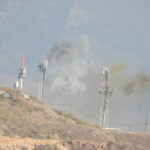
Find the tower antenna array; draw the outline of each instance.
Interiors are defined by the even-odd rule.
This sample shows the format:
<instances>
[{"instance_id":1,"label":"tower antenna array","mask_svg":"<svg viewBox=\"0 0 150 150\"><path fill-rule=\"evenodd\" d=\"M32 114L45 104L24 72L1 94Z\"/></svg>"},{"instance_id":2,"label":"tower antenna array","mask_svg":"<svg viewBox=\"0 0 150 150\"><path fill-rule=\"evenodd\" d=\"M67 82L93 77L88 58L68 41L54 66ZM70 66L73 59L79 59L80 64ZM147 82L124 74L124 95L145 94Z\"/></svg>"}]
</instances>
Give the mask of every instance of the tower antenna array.
<instances>
[{"instance_id":1,"label":"tower antenna array","mask_svg":"<svg viewBox=\"0 0 150 150\"><path fill-rule=\"evenodd\" d=\"M48 60L44 60L40 62L38 66L40 73L40 77L39 90L39 99L43 101L44 96L43 92L44 93L45 78L45 74L47 70L48 66Z\"/></svg>"},{"instance_id":2,"label":"tower antenna array","mask_svg":"<svg viewBox=\"0 0 150 150\"><path fill-rule=\"evenodd\" d=\"M100 94L103 96L103 100L101 108L100 121L101 126L104 128L108 127L107 126L109 115L109 105L110 101L109 98L112 94L113 92L114 91L110 90L110 67L106 66L103 66L103 73L102 71L103 77L103 87L101 91L100 90Z\"/></svg>"}]
</instances>

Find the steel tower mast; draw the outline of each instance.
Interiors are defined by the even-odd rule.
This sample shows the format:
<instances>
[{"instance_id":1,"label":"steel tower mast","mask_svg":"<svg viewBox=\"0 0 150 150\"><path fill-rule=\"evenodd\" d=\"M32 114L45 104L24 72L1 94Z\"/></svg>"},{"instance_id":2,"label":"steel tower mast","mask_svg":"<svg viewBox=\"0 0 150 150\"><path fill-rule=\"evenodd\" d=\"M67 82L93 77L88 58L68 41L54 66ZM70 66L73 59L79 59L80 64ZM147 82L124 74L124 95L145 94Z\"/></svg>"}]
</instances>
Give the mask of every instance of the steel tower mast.
<instances>
[{"instance_id":1,"label":"steel tower mast","mask_svg":"<svg viewBox=\"0 0 150 150\"><path fill-rule=\"evenodd\" d=\"M45 74L47 70L48 66L48 60L44 60L40 62L38 66L40 73L40 77L39 90L39 99L43 101L44 96L43 92L44 93L45 78Z\"/></svg>"},{"instance_id":2,"label":"steel tower mast","mask_svg":"<svg viewBox=\"0 0 150 150\"><path fill-rule=\"evenodd\" d=\"M114 91L110 90L110 67L104 66L103 67L103 73L102 71L103 77L103 87L101 91L100 90L100 94L103 96L103 100L101 108L100 121L101 126L104 128L108 127L107 126L109 115L109 105L110 101L109 98L112 94L113 92Z\"/></svg>"}]
</instances>

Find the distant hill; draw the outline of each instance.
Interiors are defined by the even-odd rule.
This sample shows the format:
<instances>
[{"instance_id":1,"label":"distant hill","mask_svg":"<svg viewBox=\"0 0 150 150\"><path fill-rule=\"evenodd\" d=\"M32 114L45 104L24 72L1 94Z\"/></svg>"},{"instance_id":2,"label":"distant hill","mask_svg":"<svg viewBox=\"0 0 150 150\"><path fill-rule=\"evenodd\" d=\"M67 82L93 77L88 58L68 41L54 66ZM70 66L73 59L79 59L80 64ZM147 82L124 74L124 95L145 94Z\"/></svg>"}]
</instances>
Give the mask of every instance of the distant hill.
<instances>
[{"instance_id":1,"label":"distant hill","mask_svg":"<svg viewBox=\"0 0 150 150\"><path fill-rule=\"evenodd\" d=\"M148 150L150 147L150 135L139 134L133 133L128 133L112 132L104 130L97 126L90 123L85 122L79 119L72 114L63 113L62 111L50 109L48 106L37 100L34 97L30 96L26 99L20 96L20 92L7 88L1 87L0 90L0 149L3 145L3 140L10 138L9 142L16 141L20 139L20 143L25 141L23 139L29 138L34 144L34 140L41 140L46 143L45 148L46 146L48 150L48 143L50 144L52 140L64 146L66 150L71 149L69 150L78 149L76 150L84 149L88 150L89 149L96 149L103 150L107 148L109 150ZM44 145L41 144L44 150ZM97 144L97 148L95 147Z\"/></svg>"}]
</instances>

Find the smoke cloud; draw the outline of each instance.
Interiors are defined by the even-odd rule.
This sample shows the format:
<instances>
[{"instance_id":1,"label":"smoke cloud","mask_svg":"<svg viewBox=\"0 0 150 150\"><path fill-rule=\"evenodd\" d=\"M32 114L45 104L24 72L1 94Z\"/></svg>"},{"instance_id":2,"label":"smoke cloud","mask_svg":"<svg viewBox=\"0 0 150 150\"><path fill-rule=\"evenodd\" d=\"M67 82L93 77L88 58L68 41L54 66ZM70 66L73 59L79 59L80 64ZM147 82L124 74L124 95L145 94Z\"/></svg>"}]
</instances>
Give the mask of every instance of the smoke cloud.
<instances>
[{"instance_id":1,"label":"smoke cloud","mask_svg":"<svg viewBox=\"0 0 150 150\"><path fill-rule=\"evenodd\" d=\"M90 49L90 45L87 37L85 36L81 36L81 38L77 41L60 41L54 44L48 56L49 65L50 77L50 86L53 92L59 91L62 93L72 92L71 93L75 94L79 91L83 91L86 90L87 86L87 81L86 77L89 76L89 68L91 68L93 60L90 57L91 53ZM112 77L111 79L112 85L113 87L118 89L124 93L126 95L130 95L134 93L145 94L150 87L150 74L143 68L134 71L134 73L131 73L129 66L125 64L115 64L111 66ZM99 69L95 66L93 72L98 73L96 69Z\"/></svg>"},{"instance_id":2,"label":"smoke cloud","mask_svg":"<svg viewBox=\"0 0 150 150\"><path fill-rule=\"evenodd\" d=\"M84 79L88 73L89 71L89 66L90 60L89 62L90 45L86 36L81 36L80 40L76 41L77 42L69 41L60 41L54 44L48 56L49 65L50 75L51 75L50 80L50 84L53 91L70 92L70 91L74 94L75 94L79 91L83 91L86 89L86 85L84 81Z\"/></svg>"},{"instance_id":3,"label":"smoke cloud","mask_svg":"<svg viewBox=\"0 0 150 150\"><path fill-rule=\"evenodd\" d=\"M143 94L147 92L148 88L150 88L150 74L143 68L142 68L138 70L133 74L128 73L130 72L126 72L127 70L127 65L123 64L119 64L121 65L113 65L111 69L112 73L112 82L113 86L118 86L120 90L122 90L126 95L130 95L134 93L135 92L139 92L137 93Z\"/></svg>"}]
</instances>

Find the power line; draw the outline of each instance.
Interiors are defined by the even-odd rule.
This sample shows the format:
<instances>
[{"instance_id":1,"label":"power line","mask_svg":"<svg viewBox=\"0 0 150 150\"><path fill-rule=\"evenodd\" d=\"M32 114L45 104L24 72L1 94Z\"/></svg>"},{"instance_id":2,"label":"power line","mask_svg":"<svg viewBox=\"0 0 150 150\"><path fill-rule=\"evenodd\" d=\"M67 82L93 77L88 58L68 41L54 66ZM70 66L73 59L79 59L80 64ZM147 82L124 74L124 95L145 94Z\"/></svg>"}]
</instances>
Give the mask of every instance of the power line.
<instances>
[{"instance_id":1,"label":"power line","mask_svg":"<svg viewBox=\"0 0 150 150\"><path fill-rule=\"evenodd\" d=\"M121 123L117 123L109 122L109 125L116 126L129 127L133 127L144 126L144 124L142 123L131 124ZM76 106L72 105L72 109L73 108L78 111L78 112L91 119L96 119L94 120L99 121L99 119L93 116L86 112L85 112ZM52 105L59 106L67 107L70 105L60 104L49 103L47 104Z\"/></svg>"},{"instance_id":2,"label":"power line","mask_svg":"<svg viewBox=\"0 0 150 150\"><path fill-rule=\"evenodd\" d=\"M61 106L68 107L70 105L61 104L49 103L47 104L52 105Z\"/></svg>"},{"instance_id":3,"label":"power line","mask_svg":"<svg viewBox=\"0 0 150 150\"><path fill-rule=\"evenodd\" d=\"M130 125L130 127L143 126L145 125L141 123L137 124L126 124L114 123L112 123L112 122L108 124L116 126L129 127Z\"/></svg>"},{"instance_id":4,"label":"power line","mask_svg":"<svg viewBox=\"0 0 150 150\"><path fill-rule=\"evenodd\" d=\"M80 109L75 106L72 106L72 107L81 113L90 118L94 119L98 121L98 119L92 116L85 112L84 112Z\"/></svg>"}]
</instances>

